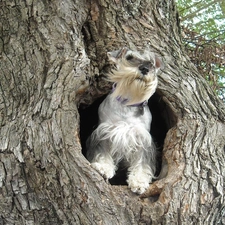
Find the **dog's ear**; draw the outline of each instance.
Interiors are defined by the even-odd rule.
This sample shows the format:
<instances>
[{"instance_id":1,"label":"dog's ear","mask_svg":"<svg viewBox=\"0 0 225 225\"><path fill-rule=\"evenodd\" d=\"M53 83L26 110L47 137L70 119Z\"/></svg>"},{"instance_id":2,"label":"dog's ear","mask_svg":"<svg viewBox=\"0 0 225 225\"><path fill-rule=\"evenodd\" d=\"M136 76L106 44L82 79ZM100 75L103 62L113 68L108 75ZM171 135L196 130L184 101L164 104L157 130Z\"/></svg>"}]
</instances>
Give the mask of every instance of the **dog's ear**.
<instances>
[{"instance_id":1,"label":"dog's ear","mask_svg":"<svg viewBox=\"0 0 225 225\"><path fill-rule=\"evenodd\" d=\"M122 58L126 53L128 50L126 47L123 47L122 49L110 52L107 52L107 57L108 55L109 60L115 63L119 62L118 61L118 59Z\"/></svg>"},{"instance_id":2,"label":"dog's ear","mask_svg":"<svg viewBox=\"0 0 225 225\"><path fill-rule=\"evenodd\" d=\"M163 69L164 68L164 64L163 63L159 57L155 55L155 65L156 69Z\"/></svg>"},{"instance_id":3,"label":"dog's ear","mask_svg":"<svg viewBox=\"0 0 225 225\"><path fill-rule=\"evenodd\" d=\"M117 63L117 57L115 56L117 56L119 51L114 51L110 52L107 52L107 55L110 61L116 63Z\"/></svg>"}]
</instances>

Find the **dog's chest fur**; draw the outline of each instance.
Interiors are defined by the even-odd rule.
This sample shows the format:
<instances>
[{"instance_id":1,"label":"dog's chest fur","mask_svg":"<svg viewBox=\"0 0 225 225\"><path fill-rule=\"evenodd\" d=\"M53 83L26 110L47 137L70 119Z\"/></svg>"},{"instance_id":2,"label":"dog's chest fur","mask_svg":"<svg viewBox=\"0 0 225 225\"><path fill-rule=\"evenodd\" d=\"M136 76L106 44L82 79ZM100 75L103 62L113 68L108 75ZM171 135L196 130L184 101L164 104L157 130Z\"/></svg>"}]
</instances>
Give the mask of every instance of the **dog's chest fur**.
<instances>
[{"instance_id":1,"label":"dog's chest fur","mask_svg":"<svg viewBox=\"0 0 225 225\"><path fill-rule=\"evenodd\" d=\"M150 111L147 105L141 106L143 105L137 106L127 106L123 104L112 96L110 93L106 98L101 104L99 108L99 123L107 122L110 123L115 124L119 122L123 122L129 124L137 125L142 126L149 131L152 118L151 115Z\"/></svg>"}]
</instances>

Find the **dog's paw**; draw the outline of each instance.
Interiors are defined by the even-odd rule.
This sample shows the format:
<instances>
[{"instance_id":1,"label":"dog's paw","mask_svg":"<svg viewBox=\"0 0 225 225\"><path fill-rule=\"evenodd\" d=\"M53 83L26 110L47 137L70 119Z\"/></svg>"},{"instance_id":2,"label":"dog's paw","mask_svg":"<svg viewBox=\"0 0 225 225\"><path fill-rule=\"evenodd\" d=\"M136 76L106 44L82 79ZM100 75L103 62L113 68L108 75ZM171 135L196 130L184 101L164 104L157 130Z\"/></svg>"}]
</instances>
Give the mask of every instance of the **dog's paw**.
<instances>
[{"instance_id":1,"label":"dog's paw","mask_svg":"<svg viewBox=\"0 0 225 225\"><path fill-rule=\"evenodd\" d=\"M138 194L142 194L148 189L149 185L149 183L144 181L141 182L139 181L140 182L134 181L131 182L127 185L130 187L131 191Z\"/></svg>"},{"instance_id":2,"label":"dog's paw","mask_svg":"<svg viewBox=\"0 0 225 225\"><path fill-rule=\"evenodd\" d=\"M147 176L137 176L137 175L135 176L130 174L130 176L129 176L127 181L128 183L128 185L132 192L139 194L142 194L148 189L149 185L149 177Z\"/></svg>"},{"instance_id":3,"label":"dog's paw","mask_svg":"<svg viewBox=\"0 0 225 225\"><path fill-rule=\"evenodd\" d=\"M100 163L96 162L91 164L93 168L95 168L104 178L108 179L112 178L115 174L115 166L107 163Z\"/></svg>"}]
</instances>

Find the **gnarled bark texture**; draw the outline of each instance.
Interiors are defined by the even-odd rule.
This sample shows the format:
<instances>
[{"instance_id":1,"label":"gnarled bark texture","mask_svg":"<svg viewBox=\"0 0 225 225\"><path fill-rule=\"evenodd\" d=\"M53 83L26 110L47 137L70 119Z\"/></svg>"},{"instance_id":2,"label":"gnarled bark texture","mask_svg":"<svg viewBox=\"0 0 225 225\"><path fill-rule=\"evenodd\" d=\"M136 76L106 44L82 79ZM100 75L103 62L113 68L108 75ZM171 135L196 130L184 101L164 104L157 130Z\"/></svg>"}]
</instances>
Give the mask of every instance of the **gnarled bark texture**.
<instances>
[{"instance_id":1,"label":"gnarled bark texture","mask_svg":"<svg viewBox=\"0 0 225 225\"><path fill-rule=\"evenodd\" d=\"M225 113L224 106L214 95L206 83L197 72L182 49L174 1L145 0L141 1L100 0L82 1L75 0L57 1L42 0L10 1L2 0L0 4L0 69L0 224L108 224L225 224L224 184L225 170ZM101 78L109 67L105 52L119 48L122 46L141 49L148 47L161 56L165 65L159 76L159 86L150 106L152 111L157 110L153 130L158 136L158 141L162 148L162 163L160 179L154 182L144 196L134 195L126 186L112 185L106 182L90 165L84 156L85 152L84 145L82 153L81 141L88 136L88 123L92 124L94 111L77 110L83 105L91 104L96 99L109 91L109 84ZM88 113L88 119L83 128L79 119L84 117Z\"/></svg>"}]
</instances>

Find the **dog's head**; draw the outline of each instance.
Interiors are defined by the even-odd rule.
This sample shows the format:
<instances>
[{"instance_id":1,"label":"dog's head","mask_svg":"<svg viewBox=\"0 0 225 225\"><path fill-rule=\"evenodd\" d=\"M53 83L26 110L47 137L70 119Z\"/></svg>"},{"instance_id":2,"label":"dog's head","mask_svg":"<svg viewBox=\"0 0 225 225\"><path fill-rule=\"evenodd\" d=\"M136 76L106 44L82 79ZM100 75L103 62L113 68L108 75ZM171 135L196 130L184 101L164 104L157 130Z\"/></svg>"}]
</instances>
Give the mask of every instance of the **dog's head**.
<instances>
[{"instance_id":1,"label":"dog's head","mask_svg":"<svg viewBox=\"0 0 225 225\"><path fill-rule=\"evenodd\" d=\"M109 75L108 79L112 82L116 83L116 87L113 93L114 97L125 99L126 101L126 105L131 105L140 103L145 101L149 99L155 91L158 83L157 74L158 71L162 65L161 60L153 53L146 51L142 54L136 51L133 51L126 48L120 49L120 50L107 53L110 61L113 62L116 66Z\"/></svg>"}]
</instances>

